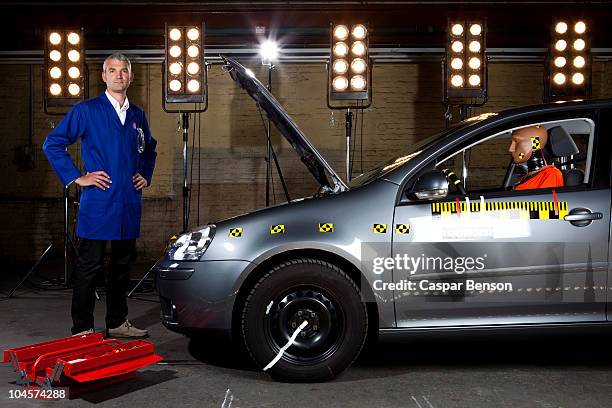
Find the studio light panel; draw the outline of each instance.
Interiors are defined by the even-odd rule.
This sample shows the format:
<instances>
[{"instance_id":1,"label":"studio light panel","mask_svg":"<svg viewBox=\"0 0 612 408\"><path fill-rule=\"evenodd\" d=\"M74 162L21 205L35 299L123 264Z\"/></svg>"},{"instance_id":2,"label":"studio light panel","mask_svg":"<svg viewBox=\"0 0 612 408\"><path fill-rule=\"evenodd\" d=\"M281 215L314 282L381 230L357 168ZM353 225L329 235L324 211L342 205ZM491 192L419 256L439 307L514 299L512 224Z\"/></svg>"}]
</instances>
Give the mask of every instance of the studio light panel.
<instances>
[{"instance_id":1,"label":"studio light panel","mask_svg":"<svg viewBox=\"0 0 612 408\"><path fill-rule=\"evenodd\" d=\"M83 42L83 34L81 30L47 30L45 36L44 62L45 80L45 104L52 107L69 106L73 105L87 97L87 82L84 47Z\"/></svg>"},{"instance_id":2,"label":"studio light panel","mask_svg":"<svg viewBox=\"0 0 612 408\"><path fill-rule=\"evenodd\" d=\"M485 23L481 21L468 21L456 19L448 21L445 60L444 86L446 99L450 101L457 100L464 100L472 98L484 98L486 93L487 66L485 57L486 37Z\"/></svg>"},{"instance_id":3,"label":"studio light panel","mask_svg":"<svg viewBox=\"0 0 612 408\"><path fill-rule=\"evenodd\" d=\"M546 88L547 92L546 99L552 101L589 98L591 87L591 72L590 43L587 24L582 20L560 19L553 22L551 40L546 64L547 68Z\"/></svg>"},{"instance_id":4,"label":"studio light panel","mask_svg":"<svg viewBox=\"0 0 612 408\"><path fill-rule=\"evenodd\" d=\"M200 26L186 26L166 25L165 72L165 81L164 93L166 102L173 103L205 103L206 81L204 58L204 24Z\"/></svg>"},{"instance_id":5,"label":"studio light panel","mask_svg":"<svg viewBox=\"0 0 612 408\"><path fill-rule=\"evenodd\" d=\"M330 43L330 65L328 71L328 89L330 101L369 100L371 93L371 69L369 57L369 36L368 29L365 24L338 24L331 26Z\"/></svg>"}]
</instances>

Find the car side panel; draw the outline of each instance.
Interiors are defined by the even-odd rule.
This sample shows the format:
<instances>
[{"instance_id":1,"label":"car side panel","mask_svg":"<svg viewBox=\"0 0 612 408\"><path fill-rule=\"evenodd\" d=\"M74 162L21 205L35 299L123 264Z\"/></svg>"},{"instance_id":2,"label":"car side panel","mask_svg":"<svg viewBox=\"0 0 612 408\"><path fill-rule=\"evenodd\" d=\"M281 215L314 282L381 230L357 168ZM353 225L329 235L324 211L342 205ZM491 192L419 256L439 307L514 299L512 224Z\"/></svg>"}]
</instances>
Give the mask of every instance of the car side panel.
<instances>
[{"instance_id":1,"label":"car side panel","mask_svg":"<svg viewBox=\"0 0 612 408\"><path fill-rule=\"evenodd\" d=\"M376 243L383 253L379 256L389 256L391 245L391 225L398 186L385 181L380 181L355 190L318 199L309 199L271 208L228 220L217 224L216 235L201 261L231 260L242 260L252 263L236 280L233 290L238 291L247 277L260 263L274 256L290 250L303 249L317 249L333 253L347 260L364 273L365 282L360 283L369 286L376 277L367 273L361 264L362 250L365 244ZM393 302L386 302L378 300L380 327L395 327L395 320ZM374 232L374 224L387 226L386 233Z\"/></svg>"}]
</instances>

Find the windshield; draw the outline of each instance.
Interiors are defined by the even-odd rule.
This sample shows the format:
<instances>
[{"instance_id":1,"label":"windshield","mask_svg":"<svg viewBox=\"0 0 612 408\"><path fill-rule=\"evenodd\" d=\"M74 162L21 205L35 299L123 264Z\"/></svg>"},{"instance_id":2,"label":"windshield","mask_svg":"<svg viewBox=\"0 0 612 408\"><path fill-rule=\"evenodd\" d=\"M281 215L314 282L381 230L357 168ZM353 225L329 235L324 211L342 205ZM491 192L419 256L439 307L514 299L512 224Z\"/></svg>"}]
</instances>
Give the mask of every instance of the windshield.
<instances>
[{"instance_id":1,"label":"windshield","mask_svg":"<svg viewBox=\"0 0 612 408\"><path fill-rule=\"evenodd\" d=\"M440 132L424 139L412 145L410 149L401 155L381 163L372 169L351 180L348 185L350 189L362 186L382 177L392 171L408 162L416 157L430 145L454 132L461 130L496 114L494 113L486 113L465 120L455 124Z\"/></svg>"}]
</instances>

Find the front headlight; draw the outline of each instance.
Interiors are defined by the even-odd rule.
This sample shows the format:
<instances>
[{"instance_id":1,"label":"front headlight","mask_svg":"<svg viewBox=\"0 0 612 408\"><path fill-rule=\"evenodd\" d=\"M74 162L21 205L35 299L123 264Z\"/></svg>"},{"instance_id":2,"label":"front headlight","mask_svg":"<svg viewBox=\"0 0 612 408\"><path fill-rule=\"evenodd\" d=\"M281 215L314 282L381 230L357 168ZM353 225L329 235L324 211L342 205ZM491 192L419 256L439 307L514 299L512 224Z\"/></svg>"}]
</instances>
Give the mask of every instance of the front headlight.
<instances>
[{"instance_id":1,"label":"front headlight","mask_svg":"<svg viewBox=\"0 0 612 408\"><path fill-rule=\"evenodd\" d=\"M168 257L172 260L198 260L205 252L213 239L216 227L213 225L207 225L205 228L187 233L182 235L175 241L169 245Z\"/></svg>"}]
</instances>

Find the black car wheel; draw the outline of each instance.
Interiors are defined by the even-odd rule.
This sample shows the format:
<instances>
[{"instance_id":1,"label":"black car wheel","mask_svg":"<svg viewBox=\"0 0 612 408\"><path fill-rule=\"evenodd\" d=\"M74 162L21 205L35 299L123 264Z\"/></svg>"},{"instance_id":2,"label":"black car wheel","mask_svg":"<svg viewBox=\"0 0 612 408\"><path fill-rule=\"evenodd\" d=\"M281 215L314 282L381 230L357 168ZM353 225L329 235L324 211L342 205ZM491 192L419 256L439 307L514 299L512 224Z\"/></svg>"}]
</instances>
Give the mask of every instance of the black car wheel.
<instances>
[{"instance_id":1,"label":"black car wheel","mask_svg":"<svg viewBox=\"0 0 612 408\"><path fill-rule=\"evenodd\" d=\"M367 310L356 285L344 272L332 264L314 259L295 259L276 266L262 277L252 289L245 302L241 322L241 333L245 346L256 363L263 368L269 364L281 351L305 320L307 325L300 331L292 345L283 352L281 359L268 369L271 376L279 381L308 382L328 380L346 368L357 358L366 340L367 328Z\"/></svg>"}]
</instances>

